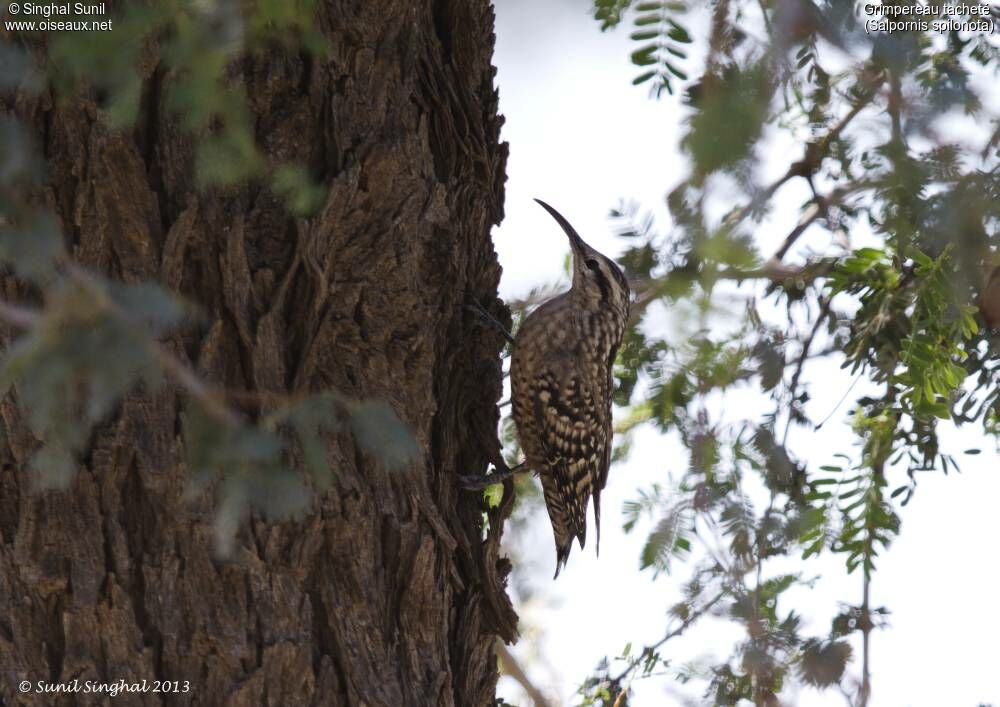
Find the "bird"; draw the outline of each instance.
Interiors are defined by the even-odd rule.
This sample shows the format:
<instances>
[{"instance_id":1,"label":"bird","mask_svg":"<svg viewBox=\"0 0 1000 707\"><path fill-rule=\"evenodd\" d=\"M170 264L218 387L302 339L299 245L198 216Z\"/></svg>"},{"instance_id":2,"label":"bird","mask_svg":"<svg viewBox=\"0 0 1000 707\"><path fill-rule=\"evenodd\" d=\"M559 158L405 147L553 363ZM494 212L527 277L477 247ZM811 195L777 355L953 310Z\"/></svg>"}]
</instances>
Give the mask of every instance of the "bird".
<instances>
[{"instance_id":1,"label":"bird","mask_svg":"<svg viewBox=\"0 0 1000 707\"><path fill-rule=\"evenodd\" d=\"M556 564L554 580L565 566L575 538L583 550L586 539L588 501L593 498L597 553L600 541L600 496L607 483L612 447L613 366L627 326L631 292L626 277L615 262L587 244L559 211L538 198L534 200L556 220L569 239L573 263L571 289L544 302L524 319L514 339L510 370L512 413L527 468L538 473L555 540Z\"/></svg>"}]
</instances>

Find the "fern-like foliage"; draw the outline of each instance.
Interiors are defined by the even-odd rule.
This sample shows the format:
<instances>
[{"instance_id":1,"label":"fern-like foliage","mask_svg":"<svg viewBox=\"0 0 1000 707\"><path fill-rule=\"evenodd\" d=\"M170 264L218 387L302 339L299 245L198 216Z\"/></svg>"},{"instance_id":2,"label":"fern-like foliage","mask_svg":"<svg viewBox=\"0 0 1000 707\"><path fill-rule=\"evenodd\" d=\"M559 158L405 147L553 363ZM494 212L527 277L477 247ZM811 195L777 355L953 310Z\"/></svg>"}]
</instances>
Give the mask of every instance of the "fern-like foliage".
<instances>
[{"instance_id":1,"label":"fern-like foliage","mask_svg":"<svg viewBox=\"0 0 1000 707\"><path fill-rule=\"evenodd\" d=\"M820 0L723 0L706 4L598 1L594 9L603 30L632 20L638 83L649 83L655 97L683 82L688 111L680 144L687 172L665 167L669 226L656 228L632 204L611 211L626 248L620 259L636 282L635 326L626 335L615 372L624 433L648 425L682 443L689 457L666 465L677 481L642 493L626 509L626 530L650 518L639 562L657 576L688 568L693 578L681 614L700 618L699 607L720 593L727 602L726 618L743 627L746 636L709 664L687 665L665 645L674 629L638 655L656 655L655 665L678 685L697 681L706 702L719 705L783 703L793 682L841 690L859 707L867 704L872 682L870 637L889 610L869 601L881 557L899 535L921 471L955 472L962 459L1000 450L1000 299L1000 204L1000 116L982 92L1000 74L1000 50L990 33L941 32L918 24L891 32L866 31L853 4ZM861 586L861 601L843 606L826 631L807 633L795 609L794 588L810 587L810 564L817 556L836 557ZM830 459L815 459L816 440L837 423L848 429L855 443ZM984 444L961 452L944 447L943 425L976 425ZM642 661L620 659L621 671L605 670L611 685L645 674ZM838 392L839 402L819 411L812 398L818 384ZM773 234L775 206L799 219L786 233ZM685 63L691 38L699 42L699 74ZM964 117L966 129L949 133L940 127ZM657 302L667 304L669 327L663 325ZM692 38L681 19L705 31Z\"/></svg>"},{"instance_id":2,"label":"fern-like foliage","mask_svg":"<svg viewBox=\"0 0 1000 707\"><path fill-rule=\"evenodd\" d=\"M688 57L688 46L693 40L680 18L688 12L688 2L679 0L636 2L629 0L594 0L594 16L601 24L601 30L617 27L628 15L632 15L632 30L629 37L639 46L631 53L631 62L641 71L633 80L634 85L649 84L651 95L658 97L665 91L672 95L676 81L687 81L688 75L682 66Z\"/></svg>"}]
</instances>

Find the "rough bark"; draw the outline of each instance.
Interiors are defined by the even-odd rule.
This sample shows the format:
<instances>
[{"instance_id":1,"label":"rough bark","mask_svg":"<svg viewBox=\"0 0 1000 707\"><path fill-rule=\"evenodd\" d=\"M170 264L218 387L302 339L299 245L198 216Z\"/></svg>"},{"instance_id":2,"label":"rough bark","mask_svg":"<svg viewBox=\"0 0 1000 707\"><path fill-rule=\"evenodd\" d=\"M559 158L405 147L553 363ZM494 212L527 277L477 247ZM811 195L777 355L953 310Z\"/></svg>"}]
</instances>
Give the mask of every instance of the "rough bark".
<instances>
[{"instance_id":1,"label":"rough bark","mask_svg":"<svg viewBox=\"0 0 1000 707\"><path fill-rule=\"evenodd\" d=\"M492 11L487 0L327 0L318 19L331 47L327 57L312 57L276 49L242 61L235 74L246 86L258 141L271 161L304 161L329 189L324 207L314 218L296 221L261 183L200 192L193 181L194 143L167 108L165 95L176 78L152 59L145 70L141 117L132 131L113 131L90 99L19 98L14 110L34 131L49 166L46 199L59 215L70 252L81 264L128 282L154 279L201 305L206 324L169 342L176 352L207 378L233 388L281 393L334 389L349 396L387 400L417 436L423 459L402 472L390 473L344 434L331 438L335 484L302 520L274 524L255 518L240 531L235 557L222 562L212 554L212 494L185 501L186 472L179 423L181 399L175 389L132 393L97 431L69 491L33 493L26 461L37 445L12 394L1 402L7 436L0 449L0 704L91 704L86 697L19 695L19 681L190 680L189 694L125 694L115 705L492 705L496 680L495 636L513 640L516 620L503 589L506 561L498 558L499 516L484 544L480 501L455 487L455 475L483 472L501 390L498 337L460 307L465 296L493 303L500 274L488 232L501 218L506 147L500 143L492 54ZM8 276L2 286L10 296L20 289Z\"/></svg>"}]
</instances>

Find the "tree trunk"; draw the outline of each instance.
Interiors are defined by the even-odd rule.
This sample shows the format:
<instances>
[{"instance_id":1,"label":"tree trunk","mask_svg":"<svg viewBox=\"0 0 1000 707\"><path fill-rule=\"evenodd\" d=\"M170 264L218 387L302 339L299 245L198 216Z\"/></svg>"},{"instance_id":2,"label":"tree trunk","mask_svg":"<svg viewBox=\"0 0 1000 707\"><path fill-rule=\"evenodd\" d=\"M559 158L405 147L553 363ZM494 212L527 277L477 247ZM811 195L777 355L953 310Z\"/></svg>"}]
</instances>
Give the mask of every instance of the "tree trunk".
<instances>
[{"instance_id":1,"label":"tree trunk","mask_svg":"<svg viewBox=\"0 0 1000 707\"><path fill-rule=\"evenodd\" d=\"M485 543L480 500L455 487L455 475L483 473L501 394L500 338L461 308L465 296L493 304L500 271L488 232L501 218L505 159L491 65L493 15L488 0L325 0L318 25L330 43L329 55L312 57L278 49L243 59L236 72L249 97L258 142L271 161L303 161L329 190L324 206L312 219L292 219L272 192L260 184L202 191L193 182L194 147L164 98L175 78L156 61L144 68L142 111L133 131L111 130L88 97L58 104L49 96L17 99L16 113L34 132L48 163L46 201L59 214L69 251L81 264L127 282L156 280L202 306L205 324L169 342L176 353L209 380L237 389L291 394L333 389L354 398L386 400L415 433L422 454L418 464L390 473L343 433L330 436L335 481L303 520L274 523L255 518L242 527L231 559L215 558L212 545L213 495L185 500L186 472L178 419L183 400L175 389L132 393L96 432L69 490L32 493L27 461L37 445L13 394L4 398L0 521L0 704L98 704L92 696L19 694L18 682L189 681L187 694L120 694L114 705L492 705L497 677L494 637L514 640L516 619L503 588L509 564L498 556L500 519L496 510ZM8 294L19 290L9 276L1 285Z\"/></svg>"}]
</instances>

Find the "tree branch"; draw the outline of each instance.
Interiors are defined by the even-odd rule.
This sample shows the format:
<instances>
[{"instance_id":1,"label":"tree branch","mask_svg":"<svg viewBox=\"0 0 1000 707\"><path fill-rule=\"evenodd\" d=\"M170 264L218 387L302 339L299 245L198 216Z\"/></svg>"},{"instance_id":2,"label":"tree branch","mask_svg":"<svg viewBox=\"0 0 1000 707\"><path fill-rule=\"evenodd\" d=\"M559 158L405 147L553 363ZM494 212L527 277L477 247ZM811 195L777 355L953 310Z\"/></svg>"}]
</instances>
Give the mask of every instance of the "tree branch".
<instances>
[{"instance_id":1,"label":"tree branch","mask_svg":"<svg viewBox=\"0 0 1000 707\"><path fill-rule=\"evenodd\" d=\"M862 640L862 679L858 701L858 707L867 707L870 698L871 690L870 663L870 636L872 627L870 617L870 574L865 567L863 574L863 602L861 608L862 616L861 620Z\"/></svg>"},{"instance_id":2,"label":"tree branch","mask_svg":"<svg viewBox=\"0 0 1000 707\"><path fill-rule=\"evenodd\" d=\"M741 222L751 213L769 200L779 188L794 177L799 175L799 171L801 164L801 160L789 166L788 170L777 180L768 186L741 209L725 219L725 223L731 226L735 226Z\"/></svg>"},{"instance_id":3,"label":"tree branch","mask_svg":"<svg viewBox=\"0 0 1000 707\"><path fill-rule=\"evenodd\" d=\"M827 209L815 199L809 204L809 208L792 231L787 235L782 244L774 254L771 259L780 262L797 240Z\"/></svg>"},{"instance_id":4,"label":"tree branch","mask_svg":"<svg viewBox=\"0 0 1000 707\"><path fill-rule=\"evenodd\" d=\"M222 402L223 398L219 391L211 387L200 379L186 366L162 346L154 342L150 342L149 346L151 352L157 360L164 372L192 397L198 401L212 416L229 427L234 428L241 426L244 422L239 415Z\"/></svg>"},{"instance_id":5,"label":"tree branch","mask_svg":"<svg viewBox=\"0 0 1000 707\"><path fill-rule=\"evenodd\" d=\"M813 206L788 235L775 253L758 268L744 269L726 268L713 273L714 280L732 280L740 282L747 280L762 279L777 283L793 280L803 280L808 283L825 274L824 259L817 259L798 266L787 265L783 263L783 258L798 239L816 220L825 215L829 206L838 204L851 195L877 186L877 180L866 180L836 188L826 196L817 196L810 202ZM630 323L635 324L650 304L660 297L656 279L632 284L637 294L630 310Z\"/></svg>"},{"instance_id":6,"label":"tree branch","mask_svg":"<svg viewBox=\"0 0 1000 707\"><path fill-rule=\"evenodd\" d=\"M819 166L829 146L871 101L876 93L872 89L865 98L861 100L822 138L817 142L809 143L802 158L791 164L782 176L766 188L741 209L726 219L726 223L731 226L737 225L756 209L769 200L780 187L793 178L799 176L806 178L811 177Z\"/></svg>"},{"instance_id":7,"label":"tree branch","mask_svg":"<svg viewBox=\"0 0 1000 707\"><path fill-rule=\"evenodd\" d=\"M503 671L519 683L534 703L535 707L550 707L549 703L543 694L531 681L514 656L507 648L503 641L498 639L495 643L495 649Z\"/></svg>"},{"instance_id":8,"label":"tree branch","mask_svg":"<svg viewBox=\"0 0 1000 707\"><path fill-rule=\"evenodd\" d=\"M796 394L800 378L809 355L810 348L821 326L831 312L831 298L823 298L818 316L809 334L803 344L802 351L797 362L789 388L790 400L790 410L782 441L782 446L786 445L793 417L791 410L794 406Z\"/></svg>"},{"instance_id":9,"label":"tree branch","mask_svg":"<svg viewBox=\"0 0 1000 707\"><path fill-rule=\"evenodd\" d=\"M826 216L829 207L840 203L850 195L876 186L876 182L869 180L839 187L830 192L826 197L816 195L810 203L811 208L803 217L794 229L787 235L782 244L772 257L772 260L781 261L800 236L821 216Z\"/></svg>"},{"instance_id":10,"label":"tree branch","mask_svg":"<svg viewBox=\"0 0 1000 707\"><path fill-rule=\"evenodd\" d=\"M648 657L670 640L684 633L690 626L707 613L720 601L727 595L727 591L720 591L719 593L698 609L689 613L687 617L675 628L668 632L656 643L644 647L637 657L631 661L621 673L611 680L613 684L619 684Z\"/></svg>"}]
</instances>

